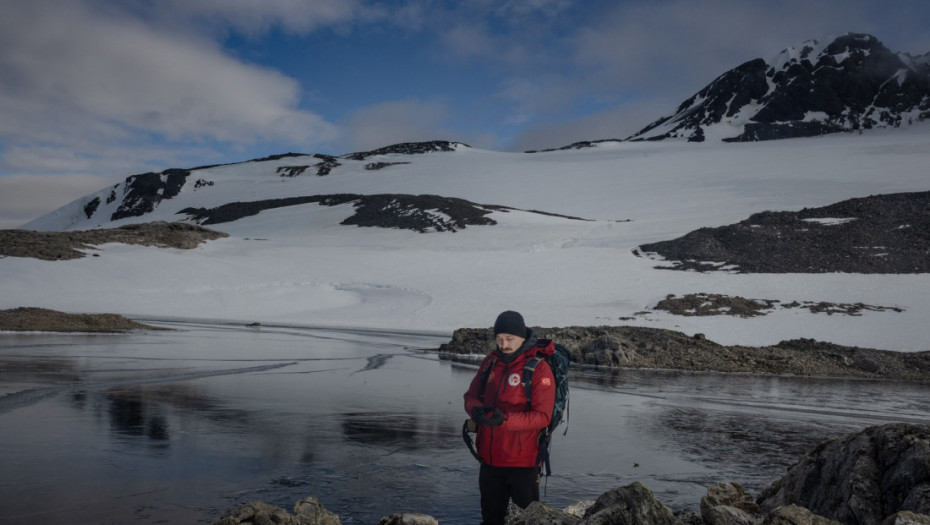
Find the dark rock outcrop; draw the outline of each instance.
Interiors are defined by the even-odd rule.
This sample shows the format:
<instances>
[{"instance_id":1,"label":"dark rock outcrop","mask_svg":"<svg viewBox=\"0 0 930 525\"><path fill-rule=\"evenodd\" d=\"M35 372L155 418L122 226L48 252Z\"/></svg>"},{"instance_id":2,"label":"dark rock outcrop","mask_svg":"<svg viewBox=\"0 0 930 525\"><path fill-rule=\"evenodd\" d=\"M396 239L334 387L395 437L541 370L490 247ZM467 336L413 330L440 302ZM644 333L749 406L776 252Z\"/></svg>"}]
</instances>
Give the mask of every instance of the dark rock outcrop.
<instances>
[{"instance_id":1,"label":"dark rock outcrop","mask_svg":"<svg viewBox=\"0 0 930 525\"><path fill-rule=\"evenodd\" d=\"M806 309L813 313L839 314L853 316L861 316L863 311L884 312L882 311L901 312L905 310L899 307L872 305L861 303L835 303L823 301L796 301L785 302L767 299L750 299L738 296L731 296L723 294L694 293L678 296L671 294L657 303L654 310L663 310L675 315L688 316L713 316L726 315L746 318L766 315L777 309Z\"/></svg>"},{"instance_id":2,"label":"dark rock outcrop","mask_svg":"<svg viewBox=\"0 0 930 525\"><path fill-rule=\"evenodd\" d=\"M903 380L930 381L930 352L897 352L844 346L807 339L783 341L776 345L763 347L723 346L702 336L690 336L676 331L645 327L619 326L533 328L538 337L552 339L565 345L570 350L572 362L603 367L648 368L736 373L790 374L794 375L875 378ZM473 360L477 356L483 356L493 349L494 337L492 328L462 328L454 331L450 341L439 346L438 352L447 359Z\"/></svg>"},{"instance_id":3,"label":"dark rock outcrop","mask_svg":"<svg viewBox=\"0 0 930 525\"><path fill-rule=\"evenodd\" d=\"M451 152L455 151L456 146L460 146L469 147L466 145L458 142L442 141L429 141L425 142L420 142L400 143L365 152L357 152L345 155L344 158L361 161L373 156L392 154L412 155L439 152Z\"/></svg>"},{"instance_id":4,"label":"dark rock outcrop","mask_svg":"<svg viewBox=\"0 0 930 525\"><path fill-rule=\"evenodd\" d=\"M922 192L887 194L847 200L820 208L806 208L797 212L761 212L737 224L714 228L702 228L677 239L642 245L634 253L657 254L674 263L666 269L707 271L722 270L743 273L821 273L828 272L905 274L930 272L930 191Z\"/></svg>"},{"instance_id":5,"label":"dark rock outcrop","mask_svg":"<svg viewBox=\"0 0 930 525\"><path fill-rule=\"evenodd\" d=\"M794 504L804 507L819 515L847 524L866 525L879 525L886 518L903 510L919 514L930 514L930 426L900 423L871 427L845 438L825 442L809 453L788 470L787 474L764 491L759 498L760 507L765 511L780 506Z\"/></svg>"},{"instance_id":6,"label":"dark rock outcrop","mask_svg":"<svg viewBox=\"0 0 930 525\"><path fill-rule=\"evenodd\" d=\"M170 169L160 173L147 173L128 177L125 182L123 199L117 210L110 216L110 222L125 218L141 216L154 210L162 200L170 199L178 195L190 174L190 170L176 169Z\"/></svg>"},{"instance_id":7,"label":"dark rock outcrop","mask_svg":"<svg viewBox=\"0 0 930 525\"><path fill-rule=\"evenodd\" d=\"M0 230L0 256L29 257L46 260L65 260L81 258L85 256L84 250L90 250L96 245L108 243L118 243L186 249L193 249L203 242L229 236L224 233L185 223L171 223L157 221L149 223L128 225L117 228L67 232L37 232L25 230Z\"/></svg>"},{"instance_id":8,"label":"dark rock outcrop","mask_svg":"<svg viewBox=\"0 0 930 525\"><path fill-rule=\"evenodd\" d=\"M352 204L356 211L354 215L342 221L344 225L401 229L407 229L423 233L431 231L442 232L453 232L473 225L493 225L497 222L485 216L493 211L506 210L502 207L476 204L467 200L433 195L380 194L374 195L334 194L230 203L212 209L198 208L186 208L178 213L188 215L191 220L203 225L211 225L234 221L249 216L253 216L265 210L312 203L328 206Z\"/></svg>"},{"instance_id":9,"label":"dark rock outcrop","mask_svg":"<svg viewBox=\"0 0 930 525\"><path fill-rule=\"evenodd\" d=\"M462 199L435 195L383 194L364 195L354 194L330 194L230 203L213 208L187 208L177 212L202 225L211 225L229 222L256 215L265 210L314 203L326 206L350 204L355 208L355 214L342 221L340 224L395 229L406 229L422 233L433 232L454 232L470 226L495 225L496 221L486 216L495 211L508 212L514 209L506 206L479 204ZM586 220L581 218L559 215L537 210L526 210L533 213L560 217L571 220Z\"/></svg>"}]
</instances>

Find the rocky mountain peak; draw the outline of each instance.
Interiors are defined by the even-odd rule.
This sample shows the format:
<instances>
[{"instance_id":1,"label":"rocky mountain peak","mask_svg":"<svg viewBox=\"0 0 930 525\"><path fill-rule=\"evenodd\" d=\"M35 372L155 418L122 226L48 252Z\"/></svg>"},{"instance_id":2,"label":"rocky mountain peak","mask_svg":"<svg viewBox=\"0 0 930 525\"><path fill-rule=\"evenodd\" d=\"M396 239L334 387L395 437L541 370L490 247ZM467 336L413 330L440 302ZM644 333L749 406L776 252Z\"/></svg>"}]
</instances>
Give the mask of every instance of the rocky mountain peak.
<instances>
[{"instance_id":1,"label":"rocky mountain peak","mask_svg":"<svg viewBox=\"0 0 930 525\"><path fill-rule=\"evenodd\" d=\"M754 59L726 72L679 106L674 115L661 118L633 136L631 140L658 140L674 138L702 141L710 134L724 141L752 141L811 136L879 127L894 127L930 118L930 54L917 57L890 51L877 38L866 34L848 33L823 41L811 40L785 50L769 60Z\"/></svg>"}]
</instances>

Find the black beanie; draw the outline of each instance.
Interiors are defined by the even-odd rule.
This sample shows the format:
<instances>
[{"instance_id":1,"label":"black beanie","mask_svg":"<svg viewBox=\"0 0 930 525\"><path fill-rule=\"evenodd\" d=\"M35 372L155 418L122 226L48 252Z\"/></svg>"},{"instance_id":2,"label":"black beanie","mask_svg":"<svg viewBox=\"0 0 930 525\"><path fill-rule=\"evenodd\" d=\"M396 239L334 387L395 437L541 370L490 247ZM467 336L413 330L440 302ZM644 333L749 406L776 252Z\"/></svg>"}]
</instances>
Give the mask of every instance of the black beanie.
<instances>
[{"instance_id":1,"label":"black beanie","mask_svg":"<svg viewBox=\"0 0 930 525\"><path fill-rule=\"evenodd\" d=\"M512 311L505 311L500 314L494 324L494 336L502 333L514 335L525 339L527 332L523 317L518 312Z\"/></svg>"}]
</instances>

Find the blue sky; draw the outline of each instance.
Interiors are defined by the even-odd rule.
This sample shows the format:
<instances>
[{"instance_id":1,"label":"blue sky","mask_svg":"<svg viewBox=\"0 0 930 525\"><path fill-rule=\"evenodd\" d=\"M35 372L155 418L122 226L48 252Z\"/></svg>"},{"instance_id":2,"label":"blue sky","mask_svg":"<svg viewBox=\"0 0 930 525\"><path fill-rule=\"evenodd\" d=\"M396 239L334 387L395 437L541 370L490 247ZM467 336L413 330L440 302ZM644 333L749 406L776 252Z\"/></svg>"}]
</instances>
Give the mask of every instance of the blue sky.
<instances>
[{"instance_id":1,"label":"blue sky","mask_svg":"<svg viewBox=\"0 0 930 525\"><path fill-rule=\"evenodd\" d=\"M439 139L454 140L490 150L515 151L561 146L580 140L623 138L673 111L677 105L723 72L750 59L771 57L786 47L847 32L871 33L894 51L922 54L930 51L930 4L924 0L496 0L429 1L321 0L0 0L0 228L11 228L134 173L244 160L284 152L344 154L400 142Z\"/></svg>"}]
</instances>

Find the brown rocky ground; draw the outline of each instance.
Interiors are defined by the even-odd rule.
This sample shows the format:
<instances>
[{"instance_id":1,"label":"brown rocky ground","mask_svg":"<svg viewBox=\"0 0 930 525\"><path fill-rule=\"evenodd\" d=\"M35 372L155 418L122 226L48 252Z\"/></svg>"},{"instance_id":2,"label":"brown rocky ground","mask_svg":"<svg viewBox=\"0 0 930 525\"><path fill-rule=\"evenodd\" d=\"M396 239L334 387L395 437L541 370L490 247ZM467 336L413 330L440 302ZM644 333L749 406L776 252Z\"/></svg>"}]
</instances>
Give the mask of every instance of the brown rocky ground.
<instances>
[{"instance_id":1,"label":"brown rocky ground","mask_svg":"<svg viewBox=\"0 0 930 525\"><path fill-rule=\"evenodd\" d=\"M118 314L73 314L40 308L21 307L7 310L0 310L0 331L30 331L107 333L124 332L136 330L160 330L155 327L135 322Z\"/></svg>"},{"instance_id":2,"label":"brown rocky ground","mask_svg":"<svg viewBox=\"0 0 930 525\"><path fill-rule=\"evenodd\" d=\"M24 230L0 230L0 256L28 257L46 260L65 260L83 258L87 250L93 250L94 246L109 243L119 243L185 249L193 249L203 242L229 236L224 233L185 223L170 223L162 221L130 225L117 228L66 232L39 232Z\"/></svg>"}]
</instances>

